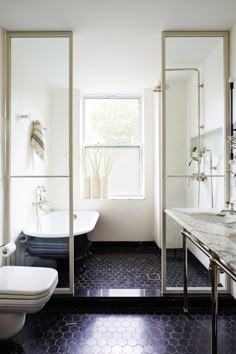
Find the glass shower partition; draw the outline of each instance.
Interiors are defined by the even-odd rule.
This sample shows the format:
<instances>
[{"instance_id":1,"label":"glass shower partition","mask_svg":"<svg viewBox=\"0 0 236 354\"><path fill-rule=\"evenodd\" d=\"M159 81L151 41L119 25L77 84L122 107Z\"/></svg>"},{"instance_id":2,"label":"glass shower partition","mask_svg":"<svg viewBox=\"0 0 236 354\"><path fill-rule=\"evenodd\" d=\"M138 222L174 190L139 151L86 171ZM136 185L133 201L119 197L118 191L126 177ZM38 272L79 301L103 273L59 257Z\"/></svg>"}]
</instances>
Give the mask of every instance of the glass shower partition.
<instances>
[{"instance_id":1,"label":"glass shower partition","mask_svg":"<svg viewBox=\"0 0 236 354\"><path fill-rule=\"evenodd\" d=\"M227 81L227 46L228 40L227 33L205 32L163 32L163 39L162 107L163 117L162 121L163 125L164 146L163 157L163 201L162 274L162 293L181 293L183 289L183 242L181 233L182 227L171 218L163 212L167 208L179 208L204 210L223 209L228 197L228 191L229 177L227 173L228 168L226 159L228 148L226 144L227 126L227 108L228 108L226 87ZM191 293L210 292L209 260L193 245L188 242L188 281ZM225 276L221 274L220 283L220 289L227 292L227 281Z\"/></svg>"},{"instance_id":2,"label":"glass shower partition","mask_svg":"<svg viewBox=\"0 0 236 354\"><path fill-rule=\"evenodd\" d=\"M7 32L6 37L7 54L6 101L6 154L8 223L8 240L16 243L15 259L11 263L21 266L51 267L58 270L59 280L56 292L73 293L74 283L74 248L73 225L73 211L72 116L72 32Z\"/></svg>"}]
</instances>

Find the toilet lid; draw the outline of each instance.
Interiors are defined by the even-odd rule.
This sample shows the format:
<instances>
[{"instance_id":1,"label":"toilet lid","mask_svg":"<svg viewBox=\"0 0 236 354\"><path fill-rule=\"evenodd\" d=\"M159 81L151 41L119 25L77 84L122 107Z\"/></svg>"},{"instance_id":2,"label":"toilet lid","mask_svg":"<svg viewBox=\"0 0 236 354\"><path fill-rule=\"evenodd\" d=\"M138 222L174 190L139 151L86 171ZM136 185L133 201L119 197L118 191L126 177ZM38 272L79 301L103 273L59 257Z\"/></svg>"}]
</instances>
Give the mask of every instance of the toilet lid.
<instances>
[{"instance_id":1,"label":"toilet lid","mask_svg":"<svg viewBox=\"0 0 236 354\"><path fill-rule=\"evenodd\" d=\"M11 295L36 296L45 293L50 290L57 279L58 275L57 270L50 268L30 267L10 266L5 266L0 269L0 296L6 294Z\"/></svg>"}]
</instances>

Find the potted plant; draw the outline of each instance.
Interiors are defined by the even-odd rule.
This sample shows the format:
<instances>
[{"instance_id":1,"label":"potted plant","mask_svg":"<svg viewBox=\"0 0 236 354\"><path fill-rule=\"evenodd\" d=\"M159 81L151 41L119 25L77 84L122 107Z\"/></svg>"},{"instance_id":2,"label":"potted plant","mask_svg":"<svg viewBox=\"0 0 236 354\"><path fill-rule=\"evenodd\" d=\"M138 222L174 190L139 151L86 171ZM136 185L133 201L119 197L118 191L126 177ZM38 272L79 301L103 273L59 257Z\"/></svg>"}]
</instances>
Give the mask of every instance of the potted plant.
<instances>
[{"instance_id":1,"label":"potted plant","mask_svg":"<svg viewBox=\"0 0 236 354\"><path fill-rule=\"evenodd\" d=\"M87 199L91 198L91 177L87 175L89 174L87 173L88 169L88 165L87 167L88 159L88 153L84 147L82 154L83 173L83 195L82 193L83 198L87 198Z\"/></svg>"},{"instance_id":2,"label":"potted plant","mask_svg":"<svg viewBox=\"0 0 236 354\"><path fill-rule=\"evenodd\" d=\"M92 152L88 154L92 169L93 173L93 175L91 178L91 197L94 198L100 198L101 194L101 182L99 173L101 161L102 157L100 148L101 147L97 146L96 147L92 149Z\"/></svg>"}]
</instances>

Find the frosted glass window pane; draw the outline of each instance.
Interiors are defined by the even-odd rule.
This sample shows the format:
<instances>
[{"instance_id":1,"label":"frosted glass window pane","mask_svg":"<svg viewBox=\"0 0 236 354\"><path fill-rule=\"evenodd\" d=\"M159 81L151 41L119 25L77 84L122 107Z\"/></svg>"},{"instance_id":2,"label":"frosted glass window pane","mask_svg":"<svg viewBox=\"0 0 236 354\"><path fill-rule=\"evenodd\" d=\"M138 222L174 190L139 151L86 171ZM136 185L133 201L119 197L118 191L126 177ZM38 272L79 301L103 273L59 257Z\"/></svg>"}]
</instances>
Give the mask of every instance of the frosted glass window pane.
<instances>
[{"instance_id":1,"label":"frosted glass window pane","mask_svg":"<svg viewBox=\"0 0 236 354\"><path fill-rule=\"evenodd\" d=\"M140 147L134 147L132 148L116 148L116 151L122 156L116 160L114 164L113 168L111 172L110 185L110 194L140 194L140 175L139 171L140 161Z\"/></svg>"},{"instance_id":2,"label":"frosted glass window pane","mask_svg":"<svg viewBox=\"0 0 236 354\"><path fill-rule=\"evenodd\" d=\"M135 195L140 194L140 147L111 147L113 148L100 147L98 152L102 155L101 160L103 159L103 154L109 150L111 154L115 154L117 157L115 158L111 168L111 172L109 178L109 195ZM96 147L86 147L87 152L92 155L94 151L99 149ZM87 171L88 175L94 175L90 164L89 163ZM104 167L102 162L101 162L100 175L104 175Z\"/></svg>"},{"instance_id":3,"label":"frosted glass window pane","mask_svg":"<svg viewBox=\"0 0 236 354\"><path fill-rule=\"evenodd\" d=\"M86 98L84 103L85 115L86 118L84 122L85 144L138 144L140 139L140 115L139 98L117 98L113 99L107 98Z\"/></svg>"}]
</instances>

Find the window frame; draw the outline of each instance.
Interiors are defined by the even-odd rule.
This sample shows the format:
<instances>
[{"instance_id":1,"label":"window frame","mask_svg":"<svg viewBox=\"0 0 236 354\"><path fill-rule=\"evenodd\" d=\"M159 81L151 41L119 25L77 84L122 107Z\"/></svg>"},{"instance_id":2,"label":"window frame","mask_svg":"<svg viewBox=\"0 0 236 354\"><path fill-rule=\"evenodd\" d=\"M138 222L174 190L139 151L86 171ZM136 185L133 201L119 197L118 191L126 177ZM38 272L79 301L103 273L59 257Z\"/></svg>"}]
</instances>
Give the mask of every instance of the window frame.
<instances>
[{"instance_id":1,"label":"window frame","mask_svg":"<svg viewBox=\"0 0 236 354\"><path fill-rule=\"evenodd\" d=\"M86 94L82 96L82 103L81 126L81 149L85 148L92 148L98 146L95 144L85 144L86 134L85 128L86 112L86 100L91 99L137 99L139 104L139 142L136 144L131 144L127 143L123 144L99 144L100 147L105 148L139 148L139 193L135 194L130 193L124 194L110 193L108 200L109 199L144 199L144 138L143 140L144 134L143 105L143 99L142 95L138 94L117 94L113 95L107 94ZM82 167L81 169L81 176L82 174Z\"/></svg>"}]
</instances>

